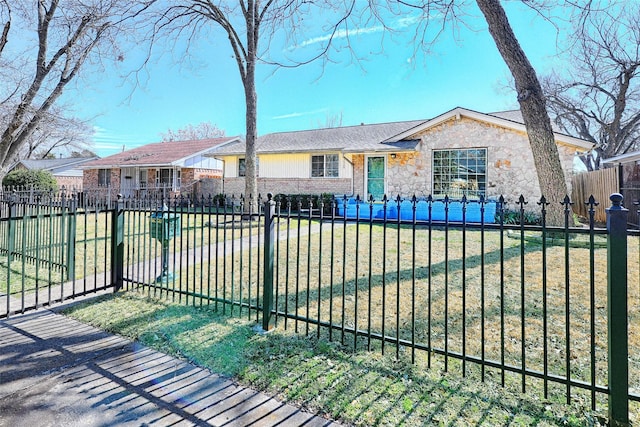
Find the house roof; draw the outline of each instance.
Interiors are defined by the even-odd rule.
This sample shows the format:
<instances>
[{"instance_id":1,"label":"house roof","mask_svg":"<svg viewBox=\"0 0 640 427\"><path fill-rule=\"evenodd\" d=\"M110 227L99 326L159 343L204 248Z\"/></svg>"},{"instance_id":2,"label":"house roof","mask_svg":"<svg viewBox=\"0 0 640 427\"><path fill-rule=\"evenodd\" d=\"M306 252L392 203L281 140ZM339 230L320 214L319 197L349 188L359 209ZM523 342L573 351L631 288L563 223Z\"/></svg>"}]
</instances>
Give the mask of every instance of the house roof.
<instances>
[{"instance_id":1,"label":"house roof","mask_svg":"<svg viewBox=\"0 0 640 427\"><path fill-rule=\"evenodd\" d=\"M269 134L259 137L256 146L256 153L261 154L338 151L349 153L397 151L414 150L419 141L418 133L451 119L463 116L480 121L524 132L526 131L520 110L513 110L486 114L463 108L457 107L432 119L395 122L354 126L275 133ZM588 150L592 148L593 144L587 141L564 134L555 131L555 141ZM217 149L213 152L214 156L244 155L245 151L245 144L242 140Z\"/></svg>"},{"instance_id":2,"label":"house roof","mask_svg":"<svg viewBox=\"0 0 640 427\"><path fill-rule=\"evenodd\" d=\"M640 151L636 151L624 154L623 154L605 159L602 160L602 163L609 164L613 164L622 163L622 164L635 162L640 161Z\"/></svg>"},{"instance_id":3,"label":"house roof","mask_svg":"<svg viewBox=\"0 0 640 427\"><path fill-rule=\"evenodd\" d=\"M261 154L292 153L298 152L347 151L390 151L402 149L414 149L418 141L403 141L402 146L397 144L393 146L381 142L401 132L414 127L425 121L423 120L408 121L361 125L287 132L272 133L259 137L256 146L256 151ZM215 150L214 155L218 156L231 155L240 155L245 153L245 143L242 141L221 147Z\"/></svg>"},{"instance_id":4,"label":"house roof","mask_svg":"<svg viewBox=\"0 0 640 427\"><path fill-rule=\"evenodd\" d=\"M459 107L457 107L432 119L425 121L414 129L410 129L384 142L390 142L393 140L401 140L409 138L415 138L416 134L447 121L453 118L466 117L476 120L519 131L526 133L526 128L521 114L519 110L512 110L487 114ZM554 131L555 141L587 150L594 148L591 142Z\"/></svg>"},{"instance_id":5,"label":"house roof","mask_svg":"<svg viewBox=\"0 0 640 427\"><path fill-rule=\"evenodd\" d=\"M226 137L198 140L180 141L153 143L128 150L84 164L82 169L108 168L138 166L147 166L151 167L164 166L175 166L182 165L188 159L198 155L202 155L218 147L241 140L237 136L235 137Z\"/></svg>"},{"instance_id":6,"label":"house roof","mask_svg":"<svg viewBox=\"0 0 640 427\"><path fill-rule=\"evenodd\" d=\"M79 157L67 158L45 159L25 159L18 162L18 165L21 165L25 168L31 170L45 170L50 171L55 174L57 172L63 172L67 170L79 167L82 164L97 159L94 155L93 157Z\"/></svg>"}]
</instances>

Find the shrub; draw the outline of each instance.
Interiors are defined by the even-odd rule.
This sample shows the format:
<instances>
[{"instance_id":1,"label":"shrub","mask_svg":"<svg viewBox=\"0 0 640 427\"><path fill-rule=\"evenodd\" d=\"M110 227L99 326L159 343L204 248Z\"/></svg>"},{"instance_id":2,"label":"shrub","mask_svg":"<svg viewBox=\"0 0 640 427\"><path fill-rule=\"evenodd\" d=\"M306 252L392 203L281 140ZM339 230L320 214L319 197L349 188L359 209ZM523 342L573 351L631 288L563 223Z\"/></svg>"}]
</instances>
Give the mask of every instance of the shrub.
<instances>
[{"instance_id":1,"label":"shrub","mask_svg":"<svg viewBox=\"0 0 640 427\"><path fill-rule=\"evenodd\" d=\"M50 172L43 170L34 170L20 169L11 172L4 177L1 184L5 187L17 187L27 189L32 189L40 191L57 191L58 189L57 183L54 177Z\"/></svg>"},{"instance_id":2,"label":"shrub","mask_svg":"<svg viewBox=\"0 0 640 427\"><path fill-rule=\"evenodd\" d=\"M521 225L520 216L520 211L505 210L504 215L504 224ZM541 221L540 215L534 212L529 211L525 211L523 214L523 221L524 225L540 225ZM499 223L500 221L500 217L499 213L496 213L496 222Z\"/></svg>"},{"instance_id":3,"label":"shrub","mask_svg":"<svg viewBox=\"0 0 640 427\"><path fill-rule=\"evenodd\" d=\"M319 195L307 194L276 194L273 199L280 202L282 211L288 210L290 204L291 212L297 212L299 203L303 210L309 209L310 203L314 210L319 208L320 199L323 203L323 215L331 215L333 195L328 193L323 193Z\"/></svg>"}]
</instances>

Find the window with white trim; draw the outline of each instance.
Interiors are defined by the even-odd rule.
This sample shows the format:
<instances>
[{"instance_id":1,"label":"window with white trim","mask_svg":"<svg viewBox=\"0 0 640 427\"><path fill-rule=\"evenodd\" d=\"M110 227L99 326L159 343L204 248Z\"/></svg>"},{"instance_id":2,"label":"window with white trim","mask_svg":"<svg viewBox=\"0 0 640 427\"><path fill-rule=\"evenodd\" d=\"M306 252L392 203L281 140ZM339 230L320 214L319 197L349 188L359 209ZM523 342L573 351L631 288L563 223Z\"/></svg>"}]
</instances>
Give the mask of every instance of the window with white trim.
<instances>
[{"instance_id":1,"label":"window with white trim","mask_svg":"<svg viewBox=\"0 0 640 427\"><path fill-rule=\"evenodd\" d=\"M246 159L244 158L238 158L238 177L246 177ZM256 172L256 176L259 176L259 170L260 166L259 157L256 158L255 168Z\"/></svg>"},{"instance_id":2,"label":"window with white trim","mask_svg":"<svg viewBox=\"0 0 640 427\"><path fill-rule=\"evenodd\" d=\"M148 170L146 169L140 169L139 172L139 188L141 189L145 189L147 188L148 176Z\"/></svg>"},{"instance_id":3,"label":"window with white trim","mask_svg":"<svg viewBox=\"0 0 640 427\"><path fill-rule=\"evenodd\" d=\"M338 154L327 154L325 155L313 155L311 158L311 177L339 177L339 159Z\"/></svg>"},{"instance_id":4,"label":"window with white trim","mask_svg":"<svg viewBox=\"0 0 640 427\"><path fill-rule=\"evenodd\" d=\"M99 169L98 172L98 186L105 187L109 186L110 185L111 175L111 169Z\"/></svg>"},{"instance_id":5,"label":"window with white trim","mask_svg":"<svg viewBox=\"0 0 640 427\"><path fill-rule=\"evenodd\" d=\"M474 149L434 150L432 163L433 183L433 196L443 196L447 195L452 198L460 198L464 196L475 198L486 194L486 190L487 148L478 148Z\"/></svg>"},{"instance_id":6,"label":"window with white trim","mask_svg":"<svg viewBox=\"0 0 640 427\"><path fill-rule=\"evenodd\" d=\"M175 170L171 168L164 168L158 170L156 176L156 183L159 187L172 188L180 188L181 184L181 177L180 170Z\"/></svg>"}]
</instances>

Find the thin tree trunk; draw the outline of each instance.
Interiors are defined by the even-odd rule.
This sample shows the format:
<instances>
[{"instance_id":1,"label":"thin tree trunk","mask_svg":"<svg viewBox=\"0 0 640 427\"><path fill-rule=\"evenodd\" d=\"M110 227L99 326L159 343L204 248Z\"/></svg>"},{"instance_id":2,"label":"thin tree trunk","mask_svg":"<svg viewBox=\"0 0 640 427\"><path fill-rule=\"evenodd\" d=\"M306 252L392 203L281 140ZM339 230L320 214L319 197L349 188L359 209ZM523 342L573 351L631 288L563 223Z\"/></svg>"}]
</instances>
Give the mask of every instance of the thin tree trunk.
<instances>
[{"instance_id":1,"label":"thin tree trunk","mask_svg":"<svg viewBox=\"0 0 640 427\"><path fill-rule=\"evenodd\" d=\"M535 71L525 54L513 32L505 12L499 0L476 0L479 7L485 17L490 32L502 57L512 73L515 82L520 107L529 139L542 195L549 201L547 221L549 225L564 225L564 207L561 203L567 195L567 187L550 119L546 108L546 104L543 92Z\"/></svg>"},{"instance_id":2,"label":"thin tree trunk","mask_svg":"<svg viewBox=\"0 0 640 427\"><path fill-rule=\"evenodd\" d=\"M246 72L243 83L245 88L246 108L246 144L245 163L246 167L245 182L245 197L247 197L245 208L247 212L257 212L257 200L258 196L257 191L257 157L256 153L257 131L257 95L255 85L255 71L257 59L257 54L259 31L259 22L256 9L257 5L252 1L248 1L246 14L247 28L247 41Z\"/></svg>"}]
</instances>

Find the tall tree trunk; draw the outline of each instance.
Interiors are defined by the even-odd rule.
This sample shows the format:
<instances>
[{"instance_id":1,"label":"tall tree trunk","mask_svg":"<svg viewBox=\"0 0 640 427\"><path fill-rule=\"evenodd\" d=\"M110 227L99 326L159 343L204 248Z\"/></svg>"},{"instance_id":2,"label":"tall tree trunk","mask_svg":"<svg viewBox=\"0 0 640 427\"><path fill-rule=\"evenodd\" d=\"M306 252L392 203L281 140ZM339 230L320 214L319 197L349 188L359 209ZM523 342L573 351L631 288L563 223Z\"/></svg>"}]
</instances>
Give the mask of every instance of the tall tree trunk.
<instances>
[{"instance_id":1,"label":"tall tree trunk","mask_svg":"<svg viewBox=\"0 0 640 427\"><path fill-rule=\"evenodd\" d=\"M245 91L246 107L246 144L245 163L246 167L245 180L245 197L247 197L245 206L247 211L252 212L257 212L257 157L256 153L257 131L257 96L255 84L255 73L257 58L258 41L260 26L259 17L256 10L257 4L252 1L248 1L245 15L247 24L247 39L246 72L243 83Z\"/></svg>"},{"instance_id":2,"label":"tall tree trunk","mask_svg":"<svg viewBox=\"0 0 640 427\"><path fill-rule=\"evenodd\" d=\"M255 88L255 81L253 77L247 79L245 86L246 110L246 144L245 163L246 167L245 180L245 195L247 198L252 197L254 201L257 201L257 157L256 152L257 130L257 96ZM257 205L253 204L252 211L256 212ZM249 207L249 199L246 200L247 209ZM248 66L248 74L252 74L254 70L250 71Z\"/></svg>"},{"instance_id":3,"label":"tall tree trunk","mask_svg":"<svg viewBox=\"0 0 640 427\"><path fill-rule=\"evenodd\" d=\"M564 174L560 160L559 154L541 86L534 69L526 56L513 32L505 12L499 0L476 0L479 7L485 17L490 32L502 57L509 68L514 79L521 111L527 131L542 195L549 201L547 221L549 225L564 225L564 207L561 203L568 193Z\"/></svg>"}]
</instances>

